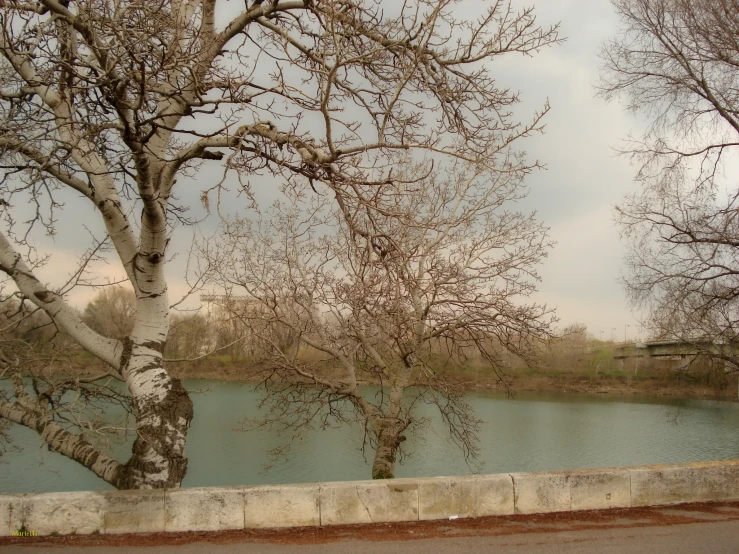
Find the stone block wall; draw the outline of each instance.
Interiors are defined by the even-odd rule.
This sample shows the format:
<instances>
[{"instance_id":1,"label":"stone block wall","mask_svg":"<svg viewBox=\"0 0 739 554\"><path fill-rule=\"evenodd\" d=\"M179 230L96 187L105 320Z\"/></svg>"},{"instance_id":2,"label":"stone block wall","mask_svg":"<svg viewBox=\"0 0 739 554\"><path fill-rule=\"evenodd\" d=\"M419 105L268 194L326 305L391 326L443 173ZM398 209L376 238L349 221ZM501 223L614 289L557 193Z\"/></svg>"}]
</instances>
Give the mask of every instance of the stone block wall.
<instances>
[{"instance_id":1,"label":"stone block wall","mask_svg":"<svg viewBox=\"0 0 739 554\"><path fill-rule=\"evenodd\" d=\"M0 494L0 537L22 532L40 535L63 534L176 532L313 526L423 520L572 511L681 503L685 502L739 500L739 460L588 470L324 483L141 491L77 492L34 494Z\"/></svg>"}]
</instances>

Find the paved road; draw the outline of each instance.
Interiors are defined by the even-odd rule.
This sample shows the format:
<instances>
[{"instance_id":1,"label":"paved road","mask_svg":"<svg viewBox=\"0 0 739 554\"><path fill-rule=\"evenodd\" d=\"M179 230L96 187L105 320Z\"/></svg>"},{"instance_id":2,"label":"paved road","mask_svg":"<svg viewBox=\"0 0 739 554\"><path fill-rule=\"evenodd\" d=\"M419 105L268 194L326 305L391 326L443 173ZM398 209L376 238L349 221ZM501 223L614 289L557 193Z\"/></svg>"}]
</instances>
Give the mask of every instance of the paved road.
<instances>
[{"instance_id":1,"label":"paved road","mask_svg":"<svg viewBox=\"0 0 739 554\"><path fill-rule=\"evenodd\" d=\"M19 542L11 544L0 542L0 553L37 554L65 554L75 552L94 554L193 554L197 553L220 554L350 554L428 554L437 552L474 554L491 552L549 554L559 553L652 554L739 553L739 503L693 505L668 508L655 508L541 516L519 516L431 523L363 526L249 534L200 535L197 542L186 542L192 536L116 538L118 545L104 544L110 539L82 537L71 539L73 544L61 545L52 540L32 544ZM161 540L168 540L170 544L150 545ZM137 545L120 544L135 540Z\"/></svg>"}]
</instances>

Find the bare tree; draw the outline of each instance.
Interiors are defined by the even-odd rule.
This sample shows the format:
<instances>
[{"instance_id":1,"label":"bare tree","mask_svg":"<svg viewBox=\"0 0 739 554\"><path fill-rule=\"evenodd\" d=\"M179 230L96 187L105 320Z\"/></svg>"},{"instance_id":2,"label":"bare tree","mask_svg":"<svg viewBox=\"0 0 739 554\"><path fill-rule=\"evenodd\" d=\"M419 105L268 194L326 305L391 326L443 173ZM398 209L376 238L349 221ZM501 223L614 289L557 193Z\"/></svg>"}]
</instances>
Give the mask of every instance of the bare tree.
<instances>
[{"instance_id":1,"label":"bare tree","mask_svg":"<svg viewBox=\"0 0 739 554\"><path fill-rule=\"evenodd\" d=\"M731 367L739 370L739 352L734 346L739 338L739 267L737 263L739 190L733 181L723 185L720 172L726 156L739 150L739 4L734 0L612 0L624 26L618 37L605 45L603 52L604 70L600 89L607 98L622 97L630 110L647 114L652 121L644 137L629 142L624 151L633 156L639 167L640 193L626 199L618 209L618 217L632 248L627 258L628 273L625 280L634 305L648 309L650 329L660 337L692 342L705 353L722 358Z\"/></svg>"},{"instance_id":2,"label":"bare tree","mask_svg":"<svg viewBox=\"0 0 739 554\"><path fill-rule=\"evenodd\" d=\"M164 271L172 225L189 219L174 193L196 186L191 178L203 164L221 161L222 178L208 180L201 199L220 208L228 171L240 179L241 191L250 196L250 184L274 175L291 185L302 179L336 200L348 222L361 212L366 218L384 198L400 194L390 169L405 151L417 150L479 162L498 160L511 142L540 129L540 112L527 125L513 120L508 110L517 98L497 85L489 70L491 60L507 53L529 54L557 41L557 28L537 28L531 9L517 13L505 2L492 2L470 20L458 16L459 0L411 0L389 6L374 0L291 0L231 2L211 0L137 0L122 3L109 0L2 0L0 46L0 143L3 231L0 237L0 267L24 297L46 312L58 327L110 367L126 384L136 415L136 440L126 464L107 459L81 443L72 426L50 434L46 404L33 392L0 401L0 417L39 431L50 448L75 460L118 488L177 487L186 473L185 441L193 407L183 386L166 371L162 355L168 331L170 303ZM54 290L37 279L29 255L28 234L39 228L53 232L65 199L81 196L98 219L96 246L111 243L136 295L136 318L132 332L121 340L105 337L88 327L64 299L69 287ZM505 171L518 172L529 169L521 157L510 156ZM68 285L80 283L87 276L82 267ZM354 232L368 234L370 229L357 227Z\"/></svg>"},{"instance_id":3,"label":"bare tree","mask_svg":"<svg viewBox=\"0 0 739 554\"><path fill-rule=\"evenodd\" d=\"M585 324L575 323L565 327L554 339L540 345L540 361L551 369L561 371L565 370L573 372L584 365L583 360L587 359L589 349L593 341L588 332Z\"/></svg>"},{"instance_id":4,"label":"bare tree","mask_svg":"<svg viewBox=\"0 0 739 554\"><path fill-rule=\"evenodd\" d=\"M524 301L535 290L536 266L547 253L546 230L530 216L511 211L509 206L524 194L521 172L493 171L484 166L457 163L423 179L408 176L415 193L395 200L387 209L394 217L374 217L372 238L359 237L340 211L305 186L289 203L278 203L259 225L236 219L227 227L225 247L215 251L209 242L201 247L220 272L224 288L236 294L246 293L263 308L250 312L251 331L269 345L265 382L272 411L268 420L299 428L318 422L357 420L364 424L370 445L375 448L372 478L392 478L403 440L426 422L413 412L419 402L436 405L453 438L469 459L476 451L478 421L458 389L449 382L433 346L441 342L459 363L473 347L497 370L499 366L488 347L492 340L525 359L533 353L533 339L548 337L551 314L545 307ZM265 330L278 325L290 328L304 347L324 354L320 359L305 358L299 349L286 349ZM381 385L373 400L361 388L362 383Z\"/></svg>"},{"instance_id":5,"label":"bare tree","mask_svg":"<svg viewBox=\"0 0 739 554\"><path fill-rule=\"evenodd\" d=\"M216 335L215 348L220 348L230 352L232 361L240 357L252 362L261 358L263 354L267 343L276 344L283 350L289 350L295 346L296 340L290 328L279 325L269 325L260 329L259 334L254 334L251 322L255 320L265 320L261 315L264 309L262 305L249 297L235 298L230 295L218 296L217 308L211 318ZM268 337L266 343L264 337Z\"/></svg>"},{"instance_id":6,"label":"bare tree","mask_svg":"<svg viewBox=\"0 0 739 554\"><path fill-rule=\"evenodd\" d=\"M82 318L83 322L100 335L121 340L130 335L133 329L136 315L136 297L133 290L117 286L104 287L85 308Z\"/></svg>"},{"instance_id":7,"label":"bare tree","mask_svg":"<svg viewBox=\"0 0 739 554\"><path fill-rule=\"evenodd\" d=\"M189 314L175 314L171 317L169 333L165 354L168 359L175 358L194 358L206 354L213 349L213 333L205 316L199 313L191 313Z\"/></svg>"}]
</instances>

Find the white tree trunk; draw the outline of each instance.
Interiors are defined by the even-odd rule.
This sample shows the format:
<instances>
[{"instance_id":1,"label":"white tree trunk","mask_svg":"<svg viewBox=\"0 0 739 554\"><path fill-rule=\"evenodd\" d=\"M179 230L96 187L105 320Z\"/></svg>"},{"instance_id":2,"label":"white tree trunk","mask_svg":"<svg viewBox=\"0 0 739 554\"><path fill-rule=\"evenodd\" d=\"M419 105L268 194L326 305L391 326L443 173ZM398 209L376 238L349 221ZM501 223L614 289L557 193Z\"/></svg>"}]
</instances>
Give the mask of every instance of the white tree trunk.
<instances>
[{"instance_id":1,"label":"white tree trunk","mask_svg":"<svg viewBox=\"0 0 739 554\"><path fill-rule=\"evenodd\" d=\"M164 488L179 487L186 472L185 442L188 428L193 415L193 407L188 395L180 381L169 376L163 365L163 354L169 327L169 302L163 269L166 240L165 218L148 217L144 215L140 253L134 263L135 279L133 283L137 298L137 314L135 326L129 338L125 340L120 366L122 375L131 394L136 414L137 438L133 447L132 458L128 461L124 488Z\"/></svg>"}]
</instances>

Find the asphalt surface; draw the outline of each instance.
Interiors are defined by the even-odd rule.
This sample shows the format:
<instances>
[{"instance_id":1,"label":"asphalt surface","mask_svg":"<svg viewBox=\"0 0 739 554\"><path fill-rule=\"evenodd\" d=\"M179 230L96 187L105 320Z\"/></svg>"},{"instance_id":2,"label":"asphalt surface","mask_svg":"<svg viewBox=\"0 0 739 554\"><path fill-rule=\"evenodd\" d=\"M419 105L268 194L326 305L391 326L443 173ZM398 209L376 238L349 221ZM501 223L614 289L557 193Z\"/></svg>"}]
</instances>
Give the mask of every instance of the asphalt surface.
<instances>
[{"instance_id":1,"label":"asphalt surface","mask_svg":"<svg viewBox=\"0 0 739 554\"><path fill-rule=\"evenodd\" d=\"M561 553L650 554L739 553L739 503L715 503L653 508L529 516L515 516L470 520L316 528L284 531L134 535L114 537L63 537L0 540L0 553L37 554L58 554L75 552L109 554L132 552L139 554L185 554L198 553L231 554L241 553L258 554L395 554L426 554L440 552L486 553L499 551L507 554L530 553L540 554Z\"/></svg>"}]
</instances>

